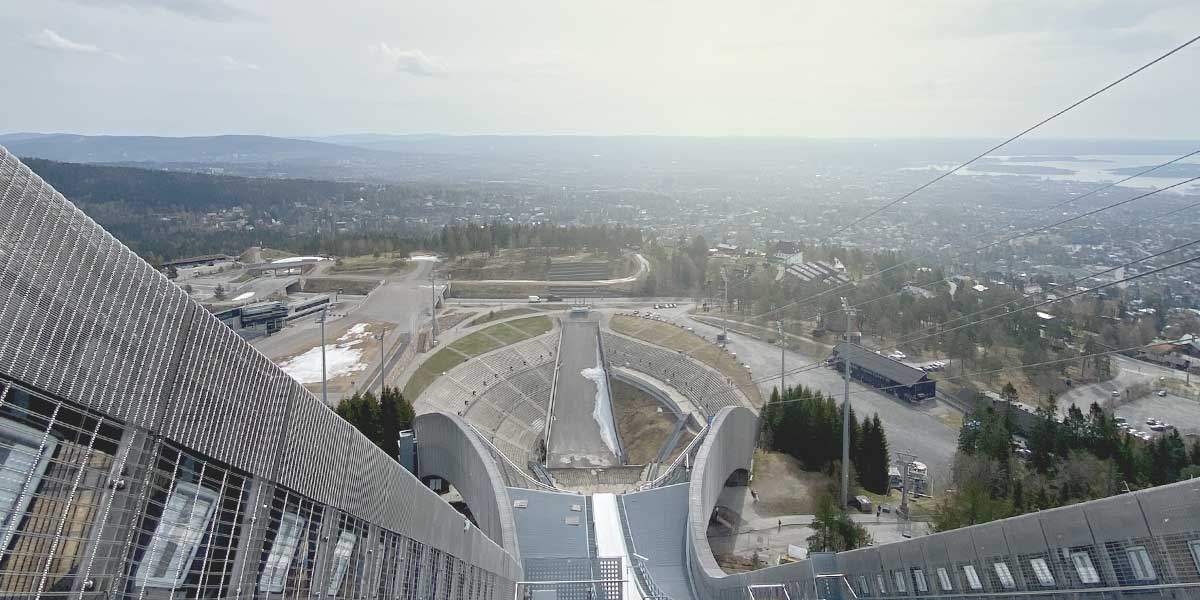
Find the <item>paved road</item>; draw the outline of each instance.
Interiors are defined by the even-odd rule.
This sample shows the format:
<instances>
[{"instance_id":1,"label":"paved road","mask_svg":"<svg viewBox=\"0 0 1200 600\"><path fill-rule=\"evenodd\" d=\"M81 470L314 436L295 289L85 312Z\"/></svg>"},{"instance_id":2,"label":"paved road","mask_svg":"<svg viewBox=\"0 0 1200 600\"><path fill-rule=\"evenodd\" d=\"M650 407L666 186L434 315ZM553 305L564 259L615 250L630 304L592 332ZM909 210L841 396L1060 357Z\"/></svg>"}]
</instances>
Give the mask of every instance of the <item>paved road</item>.
<instances>
[{"instance_id":1,"label":"paved road","mask_svg":"<svg viewBox=\"0 0 1200 600\"><path fill-rule=\"evenodd\" d=\"M346 296L330 309L331 322L348 323L371 321L387 323L387 331L384 346L390 349L402 350L403 345L397 343L402 336L412 336L414 328L429 321L431 296L428 278L434 261L415 261L416 267L393 278L384 278L384 283L366 296ZM294 322L278 334L254 340L253 345L269 357L276 360L289 355L300 353L320 345L319 325L314 315ZM363 373L370 374L377 372L379 362L379 352L367 353L369 361ZM389 385L394 383L400 370L394 360L395 354L388 354L392 365L389 371ZM333 404L339 399L331 395L330 400ZM378 385L377 379L372 377L374 388Z\"/></svg>"},{"instance_id":2,"label":"paved road","mask_svg":"<svg viewBox=\"0 0 1200 600\"><path fill-rule=\"evenodd\" d=\"M957 446L958 431L938 417L957 413L954 409L938 401L926 401L923 405L915 406L853 382L851 388L851 404L860 420L864 417L878 413L884 424L891 452L910 451L929 466L935 488L945 487L948 477L948 470ZM739 361L748 364L755 378L775 376L759 386L765 399L777 385L780 368L780 348L765 342L731 332L728 348L737 353ZM787 386L803 385L842 398L845 384L840 373L824 367L786 376ZM787 369L791 369L823 360L824 356L815 357L788 350L786 354ZM720 329L680 315L699 334L713 340Z\"/></svg>"},{"instance_id":3,"label":"paved road","mask_svg":"<svg viewBox=\"0 0 1200 600\"><path fill-rule=\"evenodd\" d=\"M594 368L598 363L598 344L596 323L592 322L574 322L564 318L563 325L564 330L559 356L560 365L553 407L553 424L549 449L549 466L553 468L610 466L620 464L602 439L599 425L593 417L598 389L595 383L581 374L584 369Z\"/></svg>"}]
</instances>

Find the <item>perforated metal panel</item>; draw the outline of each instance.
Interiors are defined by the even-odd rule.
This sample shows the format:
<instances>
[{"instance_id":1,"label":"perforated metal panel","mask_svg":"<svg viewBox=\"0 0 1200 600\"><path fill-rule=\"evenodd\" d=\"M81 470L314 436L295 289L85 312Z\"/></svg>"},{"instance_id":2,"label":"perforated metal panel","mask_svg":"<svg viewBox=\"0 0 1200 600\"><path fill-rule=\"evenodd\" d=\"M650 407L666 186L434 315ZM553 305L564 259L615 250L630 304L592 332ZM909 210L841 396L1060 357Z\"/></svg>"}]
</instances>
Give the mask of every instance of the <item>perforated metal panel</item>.
<instances>
[{"instance_id":1,"label":"perforated metal panel","mask_svg":"<svg viewBox=\"0 0 1200 600\"><path fill-rule=\"evenodd\" d=\"M67 201L7 152L0 148L0 549L0 594L6 597L221 598L261 597L430 598L495 598L521 574L516 558L475 529L463 531L461 516L263 356Z\"/></svg>"}]
</instances>

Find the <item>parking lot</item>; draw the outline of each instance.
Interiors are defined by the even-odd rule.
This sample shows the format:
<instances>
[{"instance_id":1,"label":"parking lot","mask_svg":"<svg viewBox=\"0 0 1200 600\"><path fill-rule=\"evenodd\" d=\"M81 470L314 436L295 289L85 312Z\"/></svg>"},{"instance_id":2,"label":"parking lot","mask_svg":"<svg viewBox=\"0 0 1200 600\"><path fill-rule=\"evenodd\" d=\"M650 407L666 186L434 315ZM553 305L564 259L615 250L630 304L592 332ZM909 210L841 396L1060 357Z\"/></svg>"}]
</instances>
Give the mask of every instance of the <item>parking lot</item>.
<instances>
[{"instance_id":1,"label":"parking lot","mask_svg":"<svg viewBox=\"0 0 1200 600\"><path fill-rule=\"evenodd\" d=\"M1114 411L1115 415L1126 419L1132 428L1145 432L1153 433L1146 421L1152 418L1172 424L1183 434L1200 435L1200 402L1168 394L1164 397L1153 394L1147 397L1123 404Z\"/></svg>"}]
</instances>

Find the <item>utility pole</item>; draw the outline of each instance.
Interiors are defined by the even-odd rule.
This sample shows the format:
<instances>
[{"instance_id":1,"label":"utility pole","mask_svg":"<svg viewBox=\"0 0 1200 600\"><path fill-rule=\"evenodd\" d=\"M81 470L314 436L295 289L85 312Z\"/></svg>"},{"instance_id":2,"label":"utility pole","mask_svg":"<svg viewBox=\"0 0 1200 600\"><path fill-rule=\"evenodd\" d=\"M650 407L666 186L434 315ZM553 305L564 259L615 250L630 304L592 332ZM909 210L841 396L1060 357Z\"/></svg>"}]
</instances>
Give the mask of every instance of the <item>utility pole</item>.
<instances>
[{"instance_id":1,"label":"utility pole","mask_svg":"<svg viewBox=\"0 0 1200 600\"><path fill-rule=\"evenodd\" d=\"M328 304L322 310L320 319L321 343L321 354L322 376L321 381L322 401L328 407L327 386L326 355L325 328Z\"/></svg>"},{"instance_id":2,"label":"utility pole","mask_svg":"<svg viewBox=\"0 0 1200 600\"><path fill-rule=\"evenodd\" d=\"M435 273L436 267L431 266L430 273L431 302L432 340L432 345L436 346L437 342L438 328L438 324L436 318L436 301L437 296L436 291L436 284Z\"/></svg>"},{"instance_id":3,"label":"utility pole","mask_svg":"<svg viewBox=\"0 0 1200 600\"><path fill-rule=\"evenodd\" d=\"M850 438L850 392L851 370L850 350L851 338L851 327L852 317L855 312L850 306L846 298L842 296L841 300L846 317L845 342L846 351L843 357L844 365L844 392L843 413L841 487L841 505L844 509L848 504L850 460L849 456Z\"/></svg>"},{"instance_id":4,"label":"utility pole","mask_svg":"<svg viewBox=\"0 0 1200 600\"><path fill-rule=\"evenodd\" d=\"M909 452L896 452L896 457L901 460L902 492L901 502L898 514L907 520L909 513L908 502L911 482L910 479L910 468L916 459L916 455Z\"/></svg>"},{"instance_id":5,"label":"utility pole","mask_svg":"<svg viewBox=\"0 0 1200 600\"><path fill-rule=\"evenodd\" d=\"M729 284L727 271L725 266L722 266L722 274L724 293L724 302L723 313L724 319L723 334L727 344L728 342L728 313L730 309L729 298Z\"/></svg>"},{"instance_id":6,"label":"utility pole","mask_svg":"<svg viewBox=\"0 0 1200 600\"><path fill-rule=\"evenodd\" d=\"M386 335L386 328L374 337L380 342L381 361L380 370L380 392L379 399L382 400L386 383L387 367L387 361L385 341Z\"/></svg>"},{"instance_id":7,"label":"utility pole","mask_svg":"<svg viewBox=\"0 0 1200 600\"><path fill-rule=\"evenodd\" d=\"M783 320L777 321L778 327L778 331L780 338L780 344L781 348L780 355L781 365L779 394L782 400L786 388L785 385L786 363L785 353L786 351L786 341Z\"/></svg>"}]
</instances>

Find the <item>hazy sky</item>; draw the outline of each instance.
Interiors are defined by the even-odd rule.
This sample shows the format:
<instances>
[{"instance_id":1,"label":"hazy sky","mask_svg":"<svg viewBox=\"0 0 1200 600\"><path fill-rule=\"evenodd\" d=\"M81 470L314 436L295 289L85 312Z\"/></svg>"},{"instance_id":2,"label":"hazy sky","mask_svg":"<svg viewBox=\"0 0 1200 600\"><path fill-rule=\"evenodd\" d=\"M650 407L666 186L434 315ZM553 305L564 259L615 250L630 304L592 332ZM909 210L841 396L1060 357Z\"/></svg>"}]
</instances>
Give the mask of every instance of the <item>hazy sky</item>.
<instances>
[{"instance_id":1,"label":"hazy sky","mask_svg":"<svg viewBox=\"0 0 1200 600\"><path fill-rule=\"evenodd\" d=\"M1013 133L1199 33L1200 2L1193 0L965 0L858 2L815 1L711 2L694 0L617 2L452 0L447 2L266 0L6 0L0 15L0 48L4 53L5 86L0 91L0 132L25 131L175 135L242 133L309 135L368 132L527 133L836 136L993 136ZM1200 137L1200 42L1045 129L1053 137Z\"/></svg>"}]
</instances>

